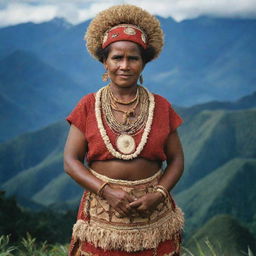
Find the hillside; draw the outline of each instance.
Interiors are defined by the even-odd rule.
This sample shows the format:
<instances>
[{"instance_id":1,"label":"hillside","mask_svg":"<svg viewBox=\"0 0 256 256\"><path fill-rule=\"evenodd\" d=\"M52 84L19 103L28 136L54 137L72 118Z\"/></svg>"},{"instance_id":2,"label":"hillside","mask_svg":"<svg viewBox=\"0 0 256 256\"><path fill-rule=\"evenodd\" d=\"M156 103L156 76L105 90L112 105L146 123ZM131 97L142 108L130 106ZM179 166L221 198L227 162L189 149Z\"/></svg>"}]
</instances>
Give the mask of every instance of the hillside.
<instances>
[{"instance_id":1,"label":"hillside","mask_svg":"<svg viewBox=\"0 0 256 256\"><path fill-rule=\"evenodd\" d=\"M70 107L75 104L83 93L83 89L74 82L65 74L59 71L40 60L39 58L30 52L17 50L0 61L0 97L2 98L0 112L0 122L3 124L1 128L0 141L4 141L27 131L31 131L47 125L62 118L69 111Z\"/></svg>"},{"instance_id":2,"label":"hillside","mask_svg":"<svg viewBox=\"0 0 256 256\"><path fill-rule=\"evenodd\" d=\"M256 126L256 109L249 109L247 110L236 110L238 111L220 110L212 111L204 110L188 118L180 129L181 137L185 155L185 163L186 169L181 180L175 189L175 193L188 188L196 182L210 173L217 168L236 157L249 158L256 158L256 138L255 134Z\"/></svg>"},{"instance_id":3,"label":"hillside","mask_svg":"<svg viewBox=\"0 0 256 256\"><path fill-rule=\"evenodd\" d=\"M44 161L50 163L51 159L53 163L54 157L58 156L63 150L64 145L67 132L68 125L62 121L61 122L55 123L51 125L34 132L27 133L20 136L7 142L0 144L0 184L2 184L13 178L20 173L25 170L31 169L38 165ZM61 173L63 168L59 162L61 169L58 173ZM42 180L38 180L39 183Z\"/></svg>"},{"instance_id":4,"label":"hillside","mask_svg":"<svg viewBox=\"0 0 256 256\"><path fill-rule=\"evenodd\" d=\"M185 213L186 218L188 221L186 227L186 233L190 235L211 218L219 214L229 214L248 224L253 222L254 220L256 208L256 199L255 186L253 182L256 178L256 159L235 158L215 169L212 173L201 179L190 188L178 194L175 198ZM256 234L256 230L252 230L255 234Z\"/></svg>"},{"instance_id":5,"label":"hillside","mask_svg":"<svg viewBox=\"0 0 256 256\"><path fill-rule=\"evenodd\" d=\"M250 232L244 227L235 219L228 215L217 215L200 228L189 240L186 244L185 247L189 249L193 253L197 256L198 250L198 243L206 255L212 255L212 254L209 248L206 244L205 241L209 240L213 247L216 255L231 256L239 256L246 255L248 247L249 246L253 253L256 253L256 240Z\"/></svg>"}]
</instances>

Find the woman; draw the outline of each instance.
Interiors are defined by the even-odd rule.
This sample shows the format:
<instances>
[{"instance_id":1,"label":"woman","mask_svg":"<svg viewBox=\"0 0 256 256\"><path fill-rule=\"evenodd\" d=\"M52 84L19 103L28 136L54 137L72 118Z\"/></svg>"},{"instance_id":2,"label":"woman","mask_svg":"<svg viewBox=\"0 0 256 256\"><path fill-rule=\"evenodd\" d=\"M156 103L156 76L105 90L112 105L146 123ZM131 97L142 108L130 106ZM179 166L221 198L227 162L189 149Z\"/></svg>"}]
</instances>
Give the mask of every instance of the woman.
<instances>
[{"instance_id":1,"label":"woman","mask_svg":"<svg viewBox=\"0 0 256 256\"><path fill-rule=\"evenodd\" d=\"M112 7L98 14L93 20L89 26L86 34L87 48L93 56L104 64L106 72L103 76L103 81L110 80L109 84L98 91L84 96L66 119L71 125L64 151L64 169L70 176L86 190L82 198L76 223L73 228L72 242L70 248L70 255L179 255L183 217L182 211L176 206L169 192L176 184L183 172L183 151L176 128L183 122L172 108L169 102L162 97L151 93L142 86L137 85L138 79L142 83L141 74L147 62L157 57L163 45L163 34L158 20L153 16L140 8L130 5L121 5ZM164 171L161 170L162 162L167 160L167 166ZM83 165L85 157L88 165Z\"/></svg>"}]
</instances>

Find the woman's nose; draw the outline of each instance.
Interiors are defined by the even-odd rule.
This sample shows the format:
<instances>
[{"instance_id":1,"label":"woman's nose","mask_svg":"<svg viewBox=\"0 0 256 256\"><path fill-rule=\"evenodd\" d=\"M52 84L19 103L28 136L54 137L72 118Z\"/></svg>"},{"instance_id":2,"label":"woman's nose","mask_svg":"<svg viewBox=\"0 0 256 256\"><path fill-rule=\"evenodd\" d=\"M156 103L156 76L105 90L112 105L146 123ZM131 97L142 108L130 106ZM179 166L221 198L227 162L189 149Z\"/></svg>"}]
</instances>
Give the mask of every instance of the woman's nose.
<instances>
[{"instance_id":1,"label":"woman's nose","mask_svg":"<svg viewBox=\"0 0 256 256\"><path fill-rule=\"evenodd\" d=\"M121 62L120 64L120 68L123 69L129 69L129 64L128 60L124 58Z\"/></svg>"}]
</instances>

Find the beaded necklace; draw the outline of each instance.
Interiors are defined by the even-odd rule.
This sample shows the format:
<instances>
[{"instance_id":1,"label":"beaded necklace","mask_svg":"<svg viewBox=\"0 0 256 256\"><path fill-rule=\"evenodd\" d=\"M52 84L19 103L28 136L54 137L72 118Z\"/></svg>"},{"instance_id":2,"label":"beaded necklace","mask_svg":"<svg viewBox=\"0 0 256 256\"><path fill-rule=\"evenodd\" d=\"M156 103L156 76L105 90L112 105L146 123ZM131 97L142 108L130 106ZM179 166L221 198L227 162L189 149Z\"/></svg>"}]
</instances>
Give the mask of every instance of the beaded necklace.
<instances>
[{"instance_id":1,"label":"beaded necklace","mask_svg":"<svg viewBox=\"0 0 256 256\"><path fill-rule=\"evenodd\" d=\"M125 118L123 123L118 122L114 116L112 109L117 110L117 107L112 103L111 96L109 92L110 88L107 86L102 92L102 101L101 105L102 109L105 119L107 122L112 131L119 134L121 133L130 134L134 134L140 130L145 126L148 114L149 103L147 91L142 87L140 85L138 88L139 95L137 99L137 105L140 101L140 112L138 116L134 122L127 122L129 115L134 113L136 107L136 103L135 106L129 111L127 111L126 115L123 117Z\"/></svg>"},{"instance_id":2,"label":"beaded necklace","mask_svg":"<svg viewBox=\"0 0 256 256\"><path fill-rule=\"evenodd\" d=\"M110 87L108 85L108 93L110 102L106 103L109 104L110 104L112 110L114 110L123 113L123 120L122 125L129 124L131 123L129 118L134 117L135 115L135 110L138 105L140 101L139 93L139 89L137 87L137 90L135 98L129 101L125 102L120 100L115 97L111 91ZM133 107L132 107L128 110L123 110L119 108L117 104L129 106L127 105L133 105L131 104L135 103ZM104 110L104 105L103 108Z\"/></svg>"},{"instance_id":3,"label":"beaded necklace","mask_svg":"<svg viewBox=\"0 0 256 256\"><path fill-rule=\"evenodd\" d=\"M119 151L115 150L108 136L103 124L102 115L101 110L103 101L103 96L106 95L106 87L102 87L96 94L95 108L95 112L98 128L100 132L102 138L109 152L115 157L119 159L128 160L136 158L140 154L144 147L147 142L148 138L151 128L153 120L154 108L155 107L154 96L145 88L141 87L146 93L149 102L148 107L146 124L142 135L141 140L136 149L135 146L135 142L132 136L128 132L130 131L123 131L119 132L119 136L117 137L116 146Z\"/></svg>"},{"instance_id":4,"label":"beaded necklace","mask_svg":"<svg viewBox=\"0 0 256 256\"><path fill-rule=\"evenodd\" d=\"M111 90L110 89L109 85L107 86L108 88L108 90L111 97L115 102L123 105L129 105L136 101L138 99L139 95L139 89L137 89L135 97L131 100L126 102L119 99L115 97Z\"/></svg>"}]
</instances>

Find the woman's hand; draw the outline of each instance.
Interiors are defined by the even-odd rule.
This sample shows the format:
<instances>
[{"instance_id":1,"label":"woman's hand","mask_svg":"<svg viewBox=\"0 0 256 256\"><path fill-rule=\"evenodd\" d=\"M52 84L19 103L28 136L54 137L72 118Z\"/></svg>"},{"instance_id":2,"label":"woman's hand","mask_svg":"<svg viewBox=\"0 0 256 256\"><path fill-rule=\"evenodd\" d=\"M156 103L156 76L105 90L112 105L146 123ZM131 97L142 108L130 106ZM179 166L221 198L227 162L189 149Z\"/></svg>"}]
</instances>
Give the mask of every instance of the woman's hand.
<instances>
[{"instance_id":1,"label":"woman's hand","mask_svg":"<svg viewBox=\"0 0 256 256\"><path fill-rule=\"evenodd\" d=\"M141 197L135 201L130 203L130 207L138 212L139 212L139 214L143 216L147 216L150 215L157 206L163 199L163 195L159 192L151 192Z\"/></svg>"},{"instance_id":2,"label":"woman's hand","mask_svg":"<svg viewBox=\"0 0 256 256\"><path fill-rule=\"evenodd\" d=\"M125 191L121 189L114 188L110 187L112 186L106 185L103 190L103 194L102 195L105 200L119 213L121 217L128 216L132 213L133 209L130 205L130 203L134 202L136 199L130 195Z\"/></svg>"}]
</instances>

